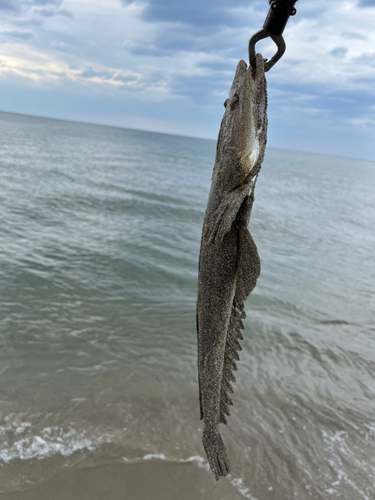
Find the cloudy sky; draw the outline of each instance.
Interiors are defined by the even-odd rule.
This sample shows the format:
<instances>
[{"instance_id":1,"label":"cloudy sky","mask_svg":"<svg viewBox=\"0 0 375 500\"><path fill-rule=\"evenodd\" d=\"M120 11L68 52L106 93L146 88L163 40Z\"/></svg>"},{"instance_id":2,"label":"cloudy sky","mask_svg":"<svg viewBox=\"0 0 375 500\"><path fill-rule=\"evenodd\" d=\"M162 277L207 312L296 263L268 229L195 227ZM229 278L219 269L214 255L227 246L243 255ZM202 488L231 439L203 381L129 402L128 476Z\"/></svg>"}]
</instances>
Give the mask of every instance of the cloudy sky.
<instances>
[{"instance_id":1,"label":"cloudy sky","mask_svg":"<svg viewBox=\"0 0 375 500\"><path fill-rule=\"evenodd\" d=\"M135 0L0 0L0 110L216 139L227 95L238 59L247 59L247 47L250 36L262 26L269 7L267 0ZM269 95L269 146L375 160L375 0L299 0L296 5L298 14L290 19L284 34L287 45L286 55L267 73ZM275 46L271 40L257 43L256 49L266 57L273 55Z\"/></svg>"}]
</instances>

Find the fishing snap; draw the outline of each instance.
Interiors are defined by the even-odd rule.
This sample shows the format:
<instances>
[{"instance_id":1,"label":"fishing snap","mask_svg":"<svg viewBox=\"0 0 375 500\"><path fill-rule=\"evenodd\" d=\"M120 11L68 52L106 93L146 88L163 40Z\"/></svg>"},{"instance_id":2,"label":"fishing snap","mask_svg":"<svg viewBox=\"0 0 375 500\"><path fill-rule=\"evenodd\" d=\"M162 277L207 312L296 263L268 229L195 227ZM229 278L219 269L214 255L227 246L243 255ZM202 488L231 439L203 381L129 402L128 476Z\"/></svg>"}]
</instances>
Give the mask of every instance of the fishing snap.
<instances>
[{"instance_id":1,"label":"fishing snap","mask_svg":"<svg viewBox=\"0 0 375 500\"><path fill-rule=\"evenodd\" d=\"M261 29L256 33L252 36L249 42L249 64L254 68L255 54L255 46L257 42L261 40L269 37L273 40L277 47L277 51L275 55L269 60L265 60L265 72L269 71L274 65L283 55L286 49L286 45L284 40L282 36L270 35L265 29Z\"/></svg>"}]
</instances>

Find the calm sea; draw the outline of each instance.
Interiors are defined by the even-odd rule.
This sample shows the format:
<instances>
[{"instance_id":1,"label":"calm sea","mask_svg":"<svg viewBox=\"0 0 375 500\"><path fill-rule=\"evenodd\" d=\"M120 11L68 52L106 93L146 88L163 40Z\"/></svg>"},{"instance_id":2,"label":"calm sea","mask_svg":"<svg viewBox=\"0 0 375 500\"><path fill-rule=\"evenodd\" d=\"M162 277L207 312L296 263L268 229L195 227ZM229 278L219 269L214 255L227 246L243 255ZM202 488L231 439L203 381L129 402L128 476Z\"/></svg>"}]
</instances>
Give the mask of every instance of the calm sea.
<instances>
[{"instance_id":1,"label":"calm sea","mask_svg":"<svg viewBox=\"0 0 375 500\"><path fill-rule=\"evenodd\" d=\"M118 461L127 465L145 460L195 464L213 484L201 443L197 380L195 317L198 251L215 152L215 142L139 131L0 113L0 464L0 492L9 493L54 477L66 466L70 470ZM218 483L229 482L239 497L261 500L320 499L358 500L375 498L375 163L268 148L257 184L250 228L261 258L262 270L257 286L246 303L247 318L231 418L222 433L232 462L232 474Z\"/></svg>"}]
</instances>

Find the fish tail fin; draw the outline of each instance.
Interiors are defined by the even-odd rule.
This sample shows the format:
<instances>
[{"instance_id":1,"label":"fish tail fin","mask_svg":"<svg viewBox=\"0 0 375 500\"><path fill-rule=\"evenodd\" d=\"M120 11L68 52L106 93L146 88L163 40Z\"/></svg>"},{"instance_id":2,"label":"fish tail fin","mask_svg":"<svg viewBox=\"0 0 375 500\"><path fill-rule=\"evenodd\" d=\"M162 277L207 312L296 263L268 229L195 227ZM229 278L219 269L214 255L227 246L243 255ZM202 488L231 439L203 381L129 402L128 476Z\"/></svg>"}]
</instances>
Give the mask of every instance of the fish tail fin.
<instances>
[{"instance_id":1,"label":"fish tail fin","mask_svg":"<svg viewBox=\"0 0 375 500\"><path fill-rule=\"evenodd\" d=\"M203 444L211 470L215 477L216 481L218 481L220 476L225 476L229 473L231 468L229 458L221 435L217 429L216 430L207 426L206 425L203 434Z\"/></svg>"}]
</instances>

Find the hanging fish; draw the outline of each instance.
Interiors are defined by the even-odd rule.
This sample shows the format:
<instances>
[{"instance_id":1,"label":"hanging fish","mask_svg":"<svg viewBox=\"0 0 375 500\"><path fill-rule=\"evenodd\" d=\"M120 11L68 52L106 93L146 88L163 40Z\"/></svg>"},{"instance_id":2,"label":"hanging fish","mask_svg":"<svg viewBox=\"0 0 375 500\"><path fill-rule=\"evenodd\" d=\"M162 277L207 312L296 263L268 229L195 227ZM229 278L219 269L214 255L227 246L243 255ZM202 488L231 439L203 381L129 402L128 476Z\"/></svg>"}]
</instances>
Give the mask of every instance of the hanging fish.
<instances>
[{"instance_id":1,"label":"hanging fish","mask_svg":"<svg viewBox=\"0 0 375 500\"><path fill-rule=\"evenodd\" d=\"M227 418L230 414L229 408L233 403L227 393L234 393L231 383L236 381L233 371L237 370L236 363L241 346L244 313L244 302L254 288L260 273L260 261L256 246L248 228L254 197L255 183L263 160L267 137L267 96L264 61L260 54L256 54L250 67L242 60L238 64L228 99L224 102L225 110L219 133L211 187L203 225L199 263L197 315L199 393L201 418L204 422L203 445L211 468L216 480L230 472L230 462L219 429L219 423L227 424Z\"/></svg>"}]
</instances>

